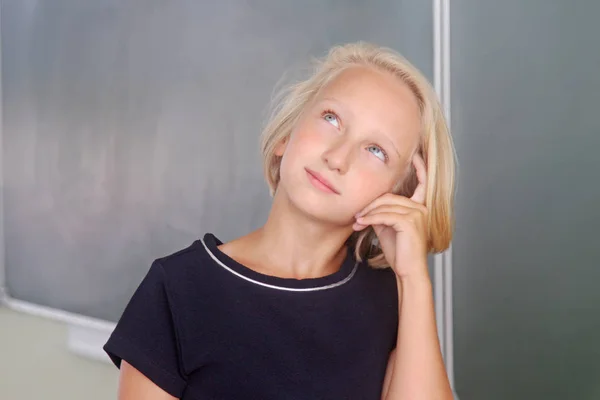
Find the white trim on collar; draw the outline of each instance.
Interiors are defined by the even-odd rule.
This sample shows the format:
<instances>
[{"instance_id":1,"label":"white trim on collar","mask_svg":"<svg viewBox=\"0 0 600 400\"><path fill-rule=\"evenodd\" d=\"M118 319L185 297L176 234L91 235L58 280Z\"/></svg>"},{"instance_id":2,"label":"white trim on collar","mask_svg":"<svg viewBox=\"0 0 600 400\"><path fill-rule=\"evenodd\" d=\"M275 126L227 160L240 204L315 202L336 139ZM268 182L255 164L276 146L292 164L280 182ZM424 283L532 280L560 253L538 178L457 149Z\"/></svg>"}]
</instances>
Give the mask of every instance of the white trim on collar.
<instances>
[{"instance_id":1,"label":"white trim on collar","mask_svg":"<svg viewBox=\"0 0 600 400\"><path fill-rule=\"evenodd\" d=\"M202 238L201 242L208 253L213 260L219 265L231 273L241 278L254 284L274 289L287 291L302 292L308 292L324 290L331 289L342 285L346 283L352 279L356 272L358 268L358 262L355 263L353 269L347 277L342 280L325 286L309 288L292 288L279 286L268 284L252 279L241 274L235 271L226 265L213 254L206 244Z\"/></svg>"}]
</instances>

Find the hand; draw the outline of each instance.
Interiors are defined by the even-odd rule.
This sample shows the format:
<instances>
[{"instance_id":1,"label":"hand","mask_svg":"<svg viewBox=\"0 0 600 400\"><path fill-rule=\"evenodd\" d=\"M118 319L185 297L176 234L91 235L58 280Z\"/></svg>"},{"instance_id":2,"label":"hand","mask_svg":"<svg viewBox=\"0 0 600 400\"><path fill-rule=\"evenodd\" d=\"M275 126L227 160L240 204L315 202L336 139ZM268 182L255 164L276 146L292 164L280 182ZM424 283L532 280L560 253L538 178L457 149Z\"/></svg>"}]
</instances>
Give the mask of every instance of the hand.
<instances>
[{"instance_id":1,"label":"hand","mask_svg":"<svg viewBox=\"0 0 600 400\"><path fill-rule=\"evenodd\" d=\"M427 173L425 164L420 155L416 154L412 161L415 166L419 183L413 195L410 199L406 197L389 193L383 195L376 199L356 215L356 223L352 226L356 230L361 230L371 225L376 233L381 248L387 261L401 279L417 274L428 274L427 268L428 211L424 204L427 187Z\"/></svg>"}]
</instances>

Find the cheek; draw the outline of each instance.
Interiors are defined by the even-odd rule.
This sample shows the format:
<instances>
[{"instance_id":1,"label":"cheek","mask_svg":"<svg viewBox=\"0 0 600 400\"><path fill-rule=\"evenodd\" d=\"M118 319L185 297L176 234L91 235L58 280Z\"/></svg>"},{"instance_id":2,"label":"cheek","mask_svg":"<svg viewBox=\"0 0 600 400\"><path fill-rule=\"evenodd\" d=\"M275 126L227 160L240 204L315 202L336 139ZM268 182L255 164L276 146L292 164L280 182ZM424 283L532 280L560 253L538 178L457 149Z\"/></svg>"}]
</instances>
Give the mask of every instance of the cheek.
<instances>
[{"instance_id":1,"label":"cheek","mask_svg":"<svg viewBox=\"0 0 600 400\"><path fill-rule=\"evenodd\" d=\"M393 181L392 177L388 176L389 174L375 168L367 168L357 171L353 181L357 183L353 189L353 198L355 199L356 207L363 208L371 202L382 195L391 192L393 187Z\"/></svg>"},{"instance_id":2,"label":"cheek","mask_svg":"<svg viewBox=\"0 0 600 400\"><path fill-rule=\"evenodd\" d=\"M305 157L305 162L310 159L311 156L318 154L323 147L325 138L323 134L317 130L319 128L306 124L297 127L293 132L291 136L288 145L284 154L284 158L288 156L295 160L301 160Z\"/></svg>"}]
</instances>

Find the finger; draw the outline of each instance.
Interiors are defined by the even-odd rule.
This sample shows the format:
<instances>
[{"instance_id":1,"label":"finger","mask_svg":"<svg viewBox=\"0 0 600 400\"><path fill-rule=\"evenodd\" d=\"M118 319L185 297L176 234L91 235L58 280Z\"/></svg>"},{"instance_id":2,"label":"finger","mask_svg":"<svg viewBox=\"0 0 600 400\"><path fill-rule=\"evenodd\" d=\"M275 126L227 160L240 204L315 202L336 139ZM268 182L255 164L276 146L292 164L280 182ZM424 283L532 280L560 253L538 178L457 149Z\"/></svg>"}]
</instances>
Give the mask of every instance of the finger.
<instances>
[{"instance_id":1,"label":"finger","mask_svg":"<svg viewBox=\"0 0 600 400\"><path fill-rule=\"evenodd\" d=\"M362 230L370 226L369 224L365 223L361 223L355 220L352 226L353 230L358 231Z\"/></svg>"},{"instance_id":2,"label":"finger","mask_svg":"<svg viewBox=\"0 0 600 400\"><path fill-rule=\"evenodd\" d=\"M418 181L418 185L412 197L409 199L420 204L425 204L426 195L427 189L427 172L425 163L422 157L418 153L413 156L413 163L415 167L417 175Z\"/></svg>"},{"instance_id":3,"label":"finger","mask_svg":"<svg viewBox=\"0 0 600 400\"><path fill-rule=\"evenodd\" d=\"M368 227L370 225L364 225L357 222L355 222L352 227L354 231L360 231Z\"/></svg>"},{"instance_id":4,"label":"finger","mask_svg":"<svg viewBox=\"0 0 600 400\"><path fill-rule=\"evenodd\" d=\"M363 216L369 213L373 210L379 207L386 205L396 205L406 207L412 209L419 209L425 213L426 209L423 205L416 202L404 196L388 193L383 195L376 199L354 216L356 217Z\"/></svg>"},{"instance_id":5,"label":"finger","mask_svg":"<svg viewBox=\"0 0 600 400\"><path fill-rule=\"evenodd\" d=\"M415 208L402 205L394 204L382 204L370 210L366 213L360 216L364 217L368 215L372 215L383 212L388 213L396 213L405 215L419 210Z\"/></svg>"},{"instance_id":6,"label":"finger","mask_svg":"<svg viewBox=\"0 0 600 400\"><path fill-rule=\"evenodd\" d=\"M389 213L406 214L409 212L405 210L399 210L391 206L381 206L373 210L369 213L365 215L365 216L383 212ZM364 229L370 225L367 223L361 223L363 217L357 217L353 225L353 229L359 231Z\"/></svg>"},{"instance_id":7,"label":"finger","mask_svg":"<svg viewBox=\"0 0 600 400\"><path fill-rule=\"evenodd\" d=\"M411 200L404 196L399 195L391 193L387 193L380 196L374 200L361 210L356 216L360 216L365 215L374 209L382 205L387 204L395 204L409 206L412 202Z\"/></svg>"},{"instance_id":8,"label":"finger","mask_svg":"<svg viewBox=\"0 0 600 400\"><path fill-rule=\"evenodd\" d=\"M395 219L400 219L408 222L414 224L422 225L426 224L426 219L425 221L424 216L419 210L411 209L400 207L380 207L361 217L356 218L356 224L365 225L370 225L374 223L371 221L371 217L376 215L380 215L382 214L386 216L386 218L393 215Z\"/></svg>"},{"instance_id":9,"label":"finger","mask_svg":"<svg viewBox=\"0 0 600 400\"><path fill-rule=\"evenodd\" d=\"M363 217L380 213L396 214L403 215L410 215L421 210L411 207L406 207L401 205L393 204L383 204L371 210L366 214ZM358 230L362 230L370 225L367 223L362 223L358 222L361 217L355 217L357 218L353 225L353 229ZM412 204L417 205L417 202Z\"/></svg>"},{"instance_id":10,"label":"finger","mask_svg":"<svg viewBox=\"0 0 600 400\"><path fill-rule=\"evenodd\" d=\"M393 213L383 213L371 214L367 216L358 218L357 222L362 225L383 225L391 227L398 231L402 230L402 228L409 225L410 223L403 214Z\"/></svg>"}]
</instances>

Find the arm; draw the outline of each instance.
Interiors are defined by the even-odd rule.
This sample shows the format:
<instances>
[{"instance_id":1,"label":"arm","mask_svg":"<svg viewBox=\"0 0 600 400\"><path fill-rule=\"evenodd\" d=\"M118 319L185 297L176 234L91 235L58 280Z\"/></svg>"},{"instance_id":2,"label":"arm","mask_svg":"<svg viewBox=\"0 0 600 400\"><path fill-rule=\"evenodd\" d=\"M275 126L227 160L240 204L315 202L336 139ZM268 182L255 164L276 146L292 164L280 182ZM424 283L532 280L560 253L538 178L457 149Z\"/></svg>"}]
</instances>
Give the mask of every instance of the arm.
<instances>
[{"instance_id":1,"label":"arm","mask_svg":"<svg viewBox=\"0 0 600 400\"><path fill-rule=\"evenodd\" d=\"M118 399L121 400L136 400L140 399L149 400L177 400L155 384L149 379L130 364L123 360L121 366L119 382Z\"/></svg>"},{"instance_id":2,"label":"arm","mask_svg":"<svg viewBox=\"0 0 600 400\"><path fill-rule=\"evenodd\" d=\"M432 289L427 267L427 254L429 250L429 213L425 203L427 188L427 174L425 162L418 153L412 159L419 183L411 198L389 193L382 195L357 214L353 228L359 230L371 225L379 240L379 244L386 259L395 272L397 281L399 321L396 352L391 353L382 390L382 400L452 400L453 396L444 366L437 334Z\"/></svg>"},{"instance_id":3,"label":"arm","mask_svg":"<svg viewBox=\"0 0 600 400\"><path fill-rule=\"evenodd\" d=\"M388 365L382 399L387 400L451 400L453 396L444 365L437 334L431 282L427 276L411 276L404 279L398 278L399 304L399 322L397 344L397 351L392 352ZM417 269L426 271L426 267Z\"/></svg>"},{"instance_id":4,"label":"arm","mask_svg":"<svg viewBox=\"0 0 600 400\"><path fill-rule=\"evenodd\" d=\"M121 369L120 376L119 400L138 399L174 399L182 396L187 385L187 376L183 373L181 350L173 310L175 305L170 299L168 287L166 281L167 275L160 262L155 261L133 295L104 347L107 354L115 365ZM162 393L160 397L152 393ZM171 396L166 397L162 390Z\"/></svg>"}]
</instances>

